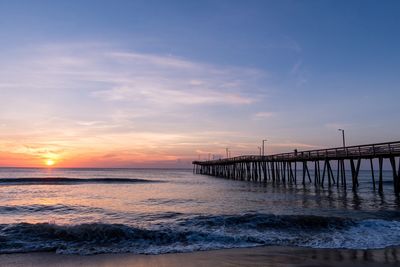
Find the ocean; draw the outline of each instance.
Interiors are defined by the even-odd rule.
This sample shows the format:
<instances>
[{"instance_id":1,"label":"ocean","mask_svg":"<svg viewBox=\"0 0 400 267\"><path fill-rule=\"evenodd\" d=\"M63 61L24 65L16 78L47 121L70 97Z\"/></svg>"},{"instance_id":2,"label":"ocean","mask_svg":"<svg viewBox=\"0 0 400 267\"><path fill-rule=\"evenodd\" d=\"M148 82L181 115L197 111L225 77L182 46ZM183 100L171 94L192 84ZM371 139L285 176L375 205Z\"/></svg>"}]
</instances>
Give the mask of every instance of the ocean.
<instances>
[{"instance_id":1,"label":"ocean","mask_svg":"<svg viewBox=\"0 0 400 267\"><path fill-rule=\"evenodd\" d=\"M0 168L0 253L9 253L51 251L64 254L77 254L86 255L102 253L125 253L152 254L260 246L294 246L318 248L340 248L373 249L400 245L400 200L393 192L391 172L384 172L384 194L373 190L369 171L360 171L360 188L353 193L350 186L346 189L334 186L330 188L315 188L312 183L305 186L237 181L201 175L193 175L192 170L176 169L74 169Z\"/></svg>"}]
</instances>

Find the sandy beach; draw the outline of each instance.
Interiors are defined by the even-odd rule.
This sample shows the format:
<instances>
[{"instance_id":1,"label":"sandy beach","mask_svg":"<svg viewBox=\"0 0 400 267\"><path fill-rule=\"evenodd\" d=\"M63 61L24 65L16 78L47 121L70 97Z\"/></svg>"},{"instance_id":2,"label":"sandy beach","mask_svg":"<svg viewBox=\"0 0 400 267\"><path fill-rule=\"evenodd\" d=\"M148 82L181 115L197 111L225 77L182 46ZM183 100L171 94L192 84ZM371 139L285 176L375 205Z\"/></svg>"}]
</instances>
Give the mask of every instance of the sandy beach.
<instances>
[{"instance_id":1,"label":"sandy beach","mask_svg":"<svg viewBox=\"0 0 400 267\"><path fill-rule=\"evenodd\" d=\"M131 266L135 267L154 266L164 267L181 266L193 267L208 266L272 266L276 267L283 266L339 266L343 267L350 266L399 266L400 262L400 247L372 250L325 249L294 248L296 247L257 247L255 248L229 249L188 253L153 255L117 254L104 254L88 256L70 255L62 255L50 252L42 253L8 254L0 255L0 266L58 266L62 267L83 266Z\"/></svg>"}]
</instances>

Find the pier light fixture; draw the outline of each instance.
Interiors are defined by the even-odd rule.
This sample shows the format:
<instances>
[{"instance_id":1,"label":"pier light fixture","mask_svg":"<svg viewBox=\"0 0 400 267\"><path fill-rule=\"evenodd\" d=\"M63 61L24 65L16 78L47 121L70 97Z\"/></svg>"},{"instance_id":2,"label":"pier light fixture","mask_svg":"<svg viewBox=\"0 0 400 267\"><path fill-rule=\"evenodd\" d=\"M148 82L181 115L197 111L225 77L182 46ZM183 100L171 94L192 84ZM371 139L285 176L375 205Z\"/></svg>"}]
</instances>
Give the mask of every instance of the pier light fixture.
<instances>
[{"instance_id":1,"label":"pier light fixture","mask_svg":"<svg viewBox=\"0 0 400 267\"><path fill-rule=\"evenodd\" d=\"M261 148L259 145L258 148L260 157L262 155Z\"/></svg>"},{"instance_id":2,"label":"pier light fixture","mask_svg":"<svg viewBox=\"0 0 400 267\"><path fill-rule=\"evenodd\" d=\"M265 154L265 142L269 140L265 139L263 140L262 141L262 156L266 155Z\"/></svg>"},{"instance_id":3,"label":"pier light fixture","mask_svg":"<svg viewBox=\"0 0 400 267\"><path fill-rule=\"evenodd\" d=\"M343 147L346 147L345 142L345 130L343 129L339 129L337 130L342 132L342 135Z\"/></svg>"}]
</instances>

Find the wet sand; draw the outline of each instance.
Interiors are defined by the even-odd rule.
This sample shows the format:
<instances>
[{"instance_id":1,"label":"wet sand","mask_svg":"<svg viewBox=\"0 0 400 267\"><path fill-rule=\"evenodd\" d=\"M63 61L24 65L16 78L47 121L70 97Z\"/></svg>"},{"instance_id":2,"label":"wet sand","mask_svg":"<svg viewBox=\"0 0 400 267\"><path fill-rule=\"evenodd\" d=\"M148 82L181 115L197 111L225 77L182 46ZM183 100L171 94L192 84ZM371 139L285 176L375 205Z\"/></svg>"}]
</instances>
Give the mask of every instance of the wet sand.
<instances>
[{"instance_id":1,"label":"wet sand","mask_svg":"<svg viewBox=\"0 0 400 267\"><path fill-rule=\"evenodd\" d=\"M34 253L4 254L0 255L0 266L60 266L64 267L81 266L98 266L102 267L115 266L131 266L135 267L154 266L164 267L181 266L191 267L210 266L272 266L276 267L283 266L319 266L323 267L334 266L348 267L367 266L400 266L400 247L375 250L319 249L288 247L258 247L256 248L230 249L184 253L156 255L114 254L105 254L88 256L70 255L62 255L50 252L42 253Z\"/></svg>"}]
</instances>

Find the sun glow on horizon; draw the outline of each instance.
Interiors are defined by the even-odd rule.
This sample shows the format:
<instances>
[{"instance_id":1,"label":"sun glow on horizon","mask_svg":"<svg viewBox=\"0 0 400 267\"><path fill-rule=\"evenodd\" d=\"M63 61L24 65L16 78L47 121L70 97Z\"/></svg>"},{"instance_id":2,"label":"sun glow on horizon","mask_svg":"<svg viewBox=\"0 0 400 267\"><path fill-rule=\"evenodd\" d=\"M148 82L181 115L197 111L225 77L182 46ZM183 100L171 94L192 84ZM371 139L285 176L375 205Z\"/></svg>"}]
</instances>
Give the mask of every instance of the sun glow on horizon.
<instances>
[{"instance_id":1,"label":"sun glow on horizon","mask_svg":"<svg viewBox=\"0 0 400 267\"><path fill-rule=\"evenodd\" d=\"M53 166L56 162L54 160L50 159L46 159L45 162L46 165L50 167L51 166Z\"/></svg>"}]
</instances>

